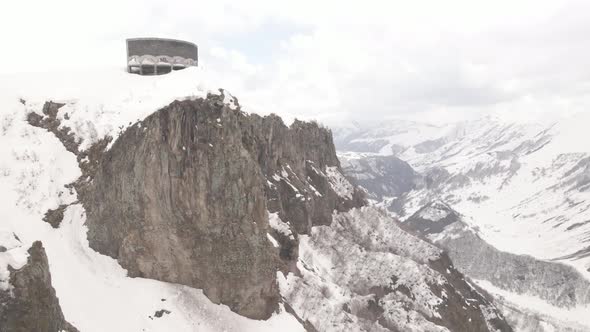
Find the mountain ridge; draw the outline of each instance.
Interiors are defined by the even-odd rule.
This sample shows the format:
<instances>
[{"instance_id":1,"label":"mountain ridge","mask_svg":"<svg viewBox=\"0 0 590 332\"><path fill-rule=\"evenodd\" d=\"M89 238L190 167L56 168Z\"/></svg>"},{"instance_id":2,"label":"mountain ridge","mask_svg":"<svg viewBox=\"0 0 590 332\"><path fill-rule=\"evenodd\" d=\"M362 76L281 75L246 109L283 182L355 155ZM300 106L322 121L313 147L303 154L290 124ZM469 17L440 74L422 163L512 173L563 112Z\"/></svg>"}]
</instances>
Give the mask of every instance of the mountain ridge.
<instances>
[{"instance_id":1,"label":"mountain ridge","mask_svg":"<svg viewBox=\"0 0 590 332\"><path fill-rule=\"evenodd\" d=\"M269 330L281 323L293 330L338 330L348 325L356 330L437 330L512 331L492 304L469 286L447 261L438 259L440 250L398 228L391 218L366 205L361 192L343 176L330 133L316 125L296 121L288 128L276 116L261 117L241 112L236 100L222 90L209 96L184 98L140 120L121 127L119 132L98 127L102 121L76 126L88 111L80 101L45 103L27 97L12 110L13 119L1 137L30 144L28 156L2 165L8 173L22 172L23 178L43 184L29 187L27 192L13 177L5 177L7 191L31 202L29 211L17 203L11 211L26 215L25 224L11 223L7 225L27 239L45 239L49 259L63 255L50 269L65 317L84 332L105 328L105 322L87 316L87 311L112 315L120 325L108 329L133 330L141 326L157 330L191 331L198 324L205 330L220 330L220 321L231 330ZM166 278L166 273L182 274L182 265L192 260L189 250L207 245L205 241L189 246L178 245L180 236L193 239L199 226L204 239L222 224L244 224L244 228L230 228L218 247L193 256L209 259L209 263L190 266L184 270L210 273L206 284L187 282L188 286L203 287L203 291L149 279L145 277L185 283L186 279ZM267 262L276 276L278 291L273 290L274 276L256 268L258 263L247 261L248 256ZM182 207L200 195L220 197L196 209ZM235 210L236 214L209 223L196 212L220 216ZM42 221L47 212L66 205L51 224ZM351 279L363 260L372 273ZM317 307L336 313L329 326ZM59 158L40 153L42 146L50 146ZM53 183L50 193L37 195L44 183ZM66 272L75 265L81 277L76 280ZM142 205L139 197L158 197L149 205ZM169 195L169 183L186 176ZM381 229L389 242L375 237L374 229ZM249 250L248 238L260 245L258 251ZM329 271L327 263L347 277L341 278ZM348 251L356 253L352 260L339 259ZM252 320L232 313L229 309L244 315L268 320ZM36 173L27 173L32 164L41 166ZM219 264L235 255L235 264ZM227 176L214 177L214 172L229 172ZM315 300L301 302L303 293ZM142 318L127 320L124 313ZM466 311L461 308L467 300L471 303ZM195 225L174 220L198 221ZM104 305L115 298L118 304ZM144 216L133 211L150 211ZM264 305L266 293L271 305ZM47 203L35 206L36 199ZM88 291L91 283L98 291ZM100 256L92 247L107 254ZM228 306L215 306L209 300ZM116 261L107 255L124 258ZM127 113L122 119L136 116ZM110 231L102 229L108 222ZM379 266L392 266L382 271Z\"/></svg>"}]
</instances>

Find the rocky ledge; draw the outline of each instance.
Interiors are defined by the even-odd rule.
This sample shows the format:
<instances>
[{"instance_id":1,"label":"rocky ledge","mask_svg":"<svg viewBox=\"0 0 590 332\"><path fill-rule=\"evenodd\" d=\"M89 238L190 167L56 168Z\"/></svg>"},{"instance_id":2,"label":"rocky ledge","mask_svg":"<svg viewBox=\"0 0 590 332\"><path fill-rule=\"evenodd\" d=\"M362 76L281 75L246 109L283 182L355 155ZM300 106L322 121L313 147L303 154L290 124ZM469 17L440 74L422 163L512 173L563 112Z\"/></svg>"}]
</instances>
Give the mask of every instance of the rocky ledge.
<instances>
[{"instance_id":1,"label":"rocky ledge","mask_svg":"<svg viewBox=\"0 0 590 332\"><path fill-rule=\"evenodd\" d=\"M25 265L17 270L9 268L10 272L9 282L12 287L5 291L0 291L0 332L26 332L35 331L58 332L64 331L71 332L79 331L66 321L63 314L57 297L54 288L52 287L48 261L42 243L37 240L28 251L29 256Z\"/></svg>"}]
</instances>

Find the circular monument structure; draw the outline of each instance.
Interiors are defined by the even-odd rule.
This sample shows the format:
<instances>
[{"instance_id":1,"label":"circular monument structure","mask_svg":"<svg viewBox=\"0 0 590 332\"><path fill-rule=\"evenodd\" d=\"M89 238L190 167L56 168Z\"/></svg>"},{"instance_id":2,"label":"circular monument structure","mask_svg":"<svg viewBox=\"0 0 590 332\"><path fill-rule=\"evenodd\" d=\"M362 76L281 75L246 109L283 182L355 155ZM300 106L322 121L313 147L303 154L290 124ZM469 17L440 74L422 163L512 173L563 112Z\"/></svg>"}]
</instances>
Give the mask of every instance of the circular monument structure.
<instances>
[{"instance_id":1,"label":"circular monument structure","mask_svg":"<svg viewBox=\"0 0 590 332\"><path fill-rule=\"evenodd\" d=\"M160 38L132 38L126 40L127 46L127 68L129 73L134 73L142 75L159 75L168 73L174 70L178 70L198 65L198 48L196 44L189 42L180 40Z\"/></svg>"}]
</instances>

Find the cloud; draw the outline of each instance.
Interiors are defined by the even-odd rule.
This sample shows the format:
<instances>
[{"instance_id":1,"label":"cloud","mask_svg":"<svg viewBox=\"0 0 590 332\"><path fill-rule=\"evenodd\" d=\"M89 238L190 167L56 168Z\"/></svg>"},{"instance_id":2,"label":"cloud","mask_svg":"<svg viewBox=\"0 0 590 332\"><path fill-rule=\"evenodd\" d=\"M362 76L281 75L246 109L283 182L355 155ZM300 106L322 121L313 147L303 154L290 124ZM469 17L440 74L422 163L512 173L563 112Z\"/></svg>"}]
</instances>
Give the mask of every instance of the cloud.
<instances>
[{"instance_id":1,"label":"cloud","mask_svg":"<svg viewBox=\"0 0 590 332\"><path fill-rule=\"evenodd\" d=\"M76 1L72 0L40 1L12 1L4 11L10 13L0 24L0 36L7 47L3 53L4 71L36 70L97 65L121 65L124 58L124 39L131 36L161 36L191 40L199 43L202 64L210 71L251 110L264 113L272 112L305 118L315 118L329 123L346 119L358 120L454 114L459 117L488 112L560 113L589 110L590 68L586 65L590 54L590 22L585 17L590 8L590 4L581 0L550 1L546 0L498 1L489 2L456 0L440 1L386 1L368 0L360 2L325 0L276 1L256 0L239 2L226 0L212 1Z\"/></svg>"}]
</instances>

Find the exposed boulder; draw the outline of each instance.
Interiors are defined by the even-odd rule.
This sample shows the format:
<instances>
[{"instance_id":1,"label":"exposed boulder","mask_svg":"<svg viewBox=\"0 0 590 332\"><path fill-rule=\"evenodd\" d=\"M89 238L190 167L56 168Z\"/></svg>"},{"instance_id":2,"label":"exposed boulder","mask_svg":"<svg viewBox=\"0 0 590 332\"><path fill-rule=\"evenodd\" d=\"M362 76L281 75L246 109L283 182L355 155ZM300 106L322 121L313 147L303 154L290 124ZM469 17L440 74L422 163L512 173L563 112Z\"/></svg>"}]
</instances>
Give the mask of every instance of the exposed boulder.
<instances>
[{"instance_id":1,"label":"exposed boulder","mask_svg":"<svg viewBox=\"0 0 590 332\"><path fill-rule=\"evenodd\" d=\"M29 255L27 262L22 268L10 271L10 281L11 289L4 291L0 291L0 332L29 332L33 331L54 332L77 332L78 330L66 321L63 314L57 297L52 285L47 256L41 242L36 241L28 251Z\"/></svg>"},{"instance_id":2,"label":"exposed boulder","mask_svg":"<svg viewBox=\"0 0 590 332\"><path fill-rule=\"evenodd\" d=\"M365 204L364 194L358 188L351 186L341 174L340 162L337 157L330 130L321 127L316 123L296 121L288 128L279 117L275 115L263 117L252 115L242 118L243 141L245 146L258 161L262 171L268 181L267 186L268 208L270 212L278 212L281 219L290 223L298 234L308 234L313 226L331 224L333 210L346 211L353 207L359 207Z\"/></svg>"},{"instance_id":3,"label":"exposed boulder","mask_svg":"<svg viewBox=\"0 0 590 332\"><path fill-rule=\"evenodd\" d=\"M44 221L48 223L54 228L59 228L60 225L63 219L65 209L69 206L68 205L62 204L55 209L51 209L47 211L43 219Z\"/></svg>"}]
</instances>

